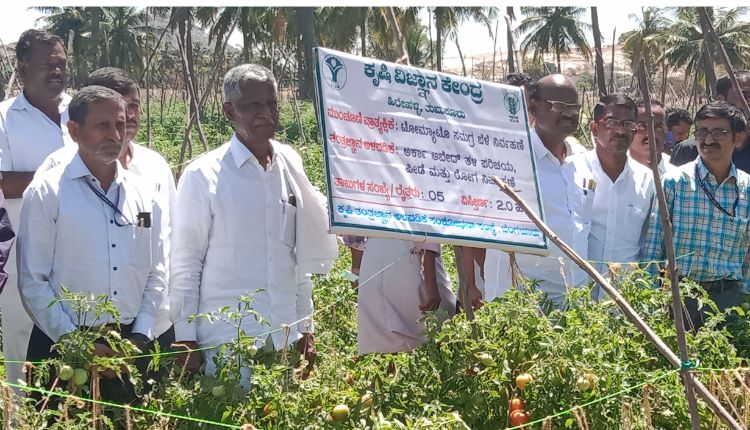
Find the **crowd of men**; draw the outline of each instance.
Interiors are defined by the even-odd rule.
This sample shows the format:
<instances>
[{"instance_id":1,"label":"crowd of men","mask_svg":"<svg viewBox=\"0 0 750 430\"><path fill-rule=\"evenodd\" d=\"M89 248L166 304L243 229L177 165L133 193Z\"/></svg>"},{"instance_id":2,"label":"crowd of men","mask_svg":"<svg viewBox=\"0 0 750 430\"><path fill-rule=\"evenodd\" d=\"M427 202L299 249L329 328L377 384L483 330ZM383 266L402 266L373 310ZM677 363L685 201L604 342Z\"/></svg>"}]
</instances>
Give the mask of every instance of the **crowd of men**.
<instances>
[{"instance_id":1,"label":"crowd of men","mask_svg":"<svg viewBox=\"0 0 750 430\"><path fill-rule=\"evenodd\" d=\"M258 337L258 347L273 351L293 346L312 364L316 358L311 274L328 273L339 253L334 235L329 234L325 199L306 177L299 154L273 138L279 121L277 84L269 69L248 63L232 68L223 80L223 110L235 130L229 141L189 163L176 187L170 167L161 155L134 142L140 125L140 92L137 81L124 70L106 67L90 72L87 82L72 98L66 95L67 58L62 39L38 29L22 33L15 50L23 93L0 104L0 187L6 198L0 217L0 260L8 274L0 299L7 378L12 382L26 379L20 364L57 356L54 344L80 328L106 323L145 352L157 341L162 349L184 351L176 362L191 371L215 372L215 350L189 351L228 343L237 332L231 325L190 316L236 305L238 297L252 293L254 309L269 325L249 317L242 322L245 334ZM678 254L696 251L679 262L681 273L701 283L722 307L734 305L748 270L748 220L750 213L747 168L750 164L749 152L737 149L746 140L746 121L735 105L744 94L736 94L724 77L720 82L719 101L703 106L694 119L684 110L667 111L659 101L650 101L660 155L651 161L646 123L646 107L621 94L609 94L596 105L590 126L595 148L588 152L571 137L578 127L581 106L574 82L561 75L549 75L535 82L518 81L528 89L531 138L546 221L561 239L606 271L605 261L632 262L664 259L660 216L654 201L654 181L648 166L656 162L662 174ZM567 259L560 267L561 251L552 245L550 257L518 255L514 263L504 251L469 249L463 254L471 276L470 295L473 307L499 296L511 286L512 263L554 301L562 304L566 289L587 284L587 275ZM433 261L410 274L414 296L409 305L421 311L437 309L450 293L441 262ZM118 309L119 317L76 314L68 302L59 300L63 290L106 296ZM406 304L387 294L382 298L395 304L385 310L370 306L370 336L390 334L381 314ZM101 387L105 397L131 402L135 396L111 376L111 388ZM96 342L93 355L107 357L119 355L104 342ZM366 243L348 238L350 244L367 255ZM750 91L750 73L741 72L740 83ZM692 321L699 326L702 315L693 302ZM389 256L390 243L369 252ZM419 251L435 260L440 247ZM367 352L385 352L379 339ZM694 139L687 139L692 120L695 124ZM443 283L447 294L438 293L437 283ZM248 387L249 371L240 382ZM671 163L690 162L680 169Z\"/></svg>"}]
</instances>

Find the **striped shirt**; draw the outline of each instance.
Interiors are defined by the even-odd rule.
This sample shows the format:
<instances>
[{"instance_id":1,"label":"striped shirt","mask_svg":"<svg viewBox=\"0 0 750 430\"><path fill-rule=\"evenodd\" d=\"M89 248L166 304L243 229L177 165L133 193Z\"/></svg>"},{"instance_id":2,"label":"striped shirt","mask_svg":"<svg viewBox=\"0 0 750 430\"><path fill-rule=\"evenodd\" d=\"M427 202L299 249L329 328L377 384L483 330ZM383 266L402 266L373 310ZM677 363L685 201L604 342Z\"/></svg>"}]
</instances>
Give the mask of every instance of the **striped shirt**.
<instances>
[{"instance_id":1,"label":"striped shirt","mask_svg":"<svg viewBox=\"0 0 750 430\"><path fill-rule=\"evenodd\" d=\"M742 280L747 278L750 260L748 226L750 214L750 176L731 164L728 178L720 185L704 165L701 159L682 166L678 171L667 175L662 181L673 228L675 255L679 257L677 264L680 275L701 282L719 280ZM659 208L655 201L642 258L647 261L666 259L666 254ZM720 205L730 216L717 207L716 202ZM650 265L652 273L656 271L655 266ZM702 180L706 190L702 187L698 178Z\"/></svg>"}]
</instances>

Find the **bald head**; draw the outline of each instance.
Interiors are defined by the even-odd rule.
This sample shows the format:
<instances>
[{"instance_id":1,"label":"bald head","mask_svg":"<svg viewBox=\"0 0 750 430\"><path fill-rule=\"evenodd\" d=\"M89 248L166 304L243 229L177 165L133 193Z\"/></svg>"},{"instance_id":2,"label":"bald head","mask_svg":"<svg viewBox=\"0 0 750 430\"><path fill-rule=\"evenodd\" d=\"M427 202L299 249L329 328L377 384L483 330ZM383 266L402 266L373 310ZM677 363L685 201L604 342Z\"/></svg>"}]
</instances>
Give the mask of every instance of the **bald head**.
<instances>
[{"instance_id":1,"label":"bald head","mask_svg":"<svg viewBox=\"0 0 750 430\"><path fill-rule=\"evenodd\" d=\"M575 85L571 79L559 74L552 74L538 80L532 89L530 95L530 109L532 113L536 117L537 129L549 133L554 132L570 136L577 129L579 112L581 107L578 101L578 93Z\"/></svg>"}]
</instances>

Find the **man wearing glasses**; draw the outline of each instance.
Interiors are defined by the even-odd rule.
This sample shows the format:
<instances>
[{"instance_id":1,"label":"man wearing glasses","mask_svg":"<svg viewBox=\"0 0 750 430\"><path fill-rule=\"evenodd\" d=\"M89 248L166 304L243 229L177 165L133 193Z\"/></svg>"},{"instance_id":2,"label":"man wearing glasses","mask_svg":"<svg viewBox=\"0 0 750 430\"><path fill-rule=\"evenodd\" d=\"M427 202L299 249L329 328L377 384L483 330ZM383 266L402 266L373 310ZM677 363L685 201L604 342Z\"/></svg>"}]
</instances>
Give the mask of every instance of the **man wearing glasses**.
<instances>
[{"instance_id":1,"label":"man wearing glasses","mask_svg":"<svg viewBox=\"0 0 750 430\"><path fill-rule=\"evenodd\" d=\"M581 157L591 171L597 186L594 195L591 225L588 248L588 256L598 270L604 274L608 271L608 265L603 262L617 262L626 263L638 261L643 227L649 213L651 199L654 193L653 178L649 170L628 156L628 152L638 124L636 120L637 105L628 97L615 92L604 97L595 105L590 129L594 138L594 149L575 157ZM595 294L602 298L603 291Z\"/></svg>"},{"instance_id":2,"label":"man wearing glasses","mask_svg":"<svg viewBox=\"0 0 750 430\"><path fill-rule=\"evenodd\" d=\"M565 139L577 130L580 107L577 89L571 80L561 75L550 75L542 78L531 88L529 110L536 119L536 126L531 132L531 139L546 222L561 239L572 246L577 253L586 259L590 226L590 213L595 185L593 178L584 163L573 161L572 156L586 151L583 147ZM547 294L548 298L559 305L563 305L566 286L575 287L585 284L588 280L587 276L554 245L550 244L550 255L546 257L519 254L516 258L522 276L530 280L538 281L538 287ZM508 253L496 250L488 250L485 262L485 281L486 299L490 301L512 287L512 274ZM561 268L560 257L564 262Z\"/></svg>"},{"instance_id":3,"label":"man wearing glasses","mask_svg":"<svg viewBox=\"0 0 750 430\"><path fill-rule=\"evenodd\" d=\"M126 103L120 94L108 88L94 85L82 89L73 98L69 106L68 131L79 148L73 159L38 174L24 193L19 238L19 284L22 302L34 323L27 351L27 361L40 361L54 356L53 344L80 327L110 324L143 351L153 339L158 309L165 298L165 255L161 233L161 200L154 196L154 187L122 167L118 160L126 138ZM60 302L62 286L73 292L106 296L119 309L119 321L108 314L98 317L92 312L86 313L81 321L65 300ZM103 397L126 402L134 400L135 394L132 388L125 390L123 382L112 373L109 379L102 380L100 388ZM113 356L118 355L105 344L96 342L93 351L94 356Z\"/></svg>"},{"instance_id":4,"label":"man wearing glasses","mask_svg":"<svg viewBox=\"0 0 750 430\"><path fill-rule=\"evenodd\" d=\"M654 126L656 144L658 169L662 176L669 172L677 170L675 166L670 163L670 156L664 153L663 149L667 139L666 111L662 103L658 100L652 99L651 104L652 115ZM647 116L644 102L640 101L637 105L638 109L637 120L637 128L630 148L629 155L638 162L649 169L651 159L649 142L647 128Z\"/></svg>"},{"instance_id":5,"label":"man wearing glasses","mask_svg":"<svg viewBox=\"0 0 750 430\"><path fill-rule=\"evenodd\" d=\"M732 159L735 147L745 139L746 119L740 110L728 103L717 101L703 106L695 116L695 138L700 158L672 174L668 174L663 180L669 215L673 230L675 255L686 256L677 261L678 273L701 284L721 311L740 304L743 279L747 277L750 263L750 239L748 229L748 218L750 214L750 175L738 169ZM646 260L662 260L665 256L662 226L658 205L655 204L645 243L644 256ZM686 297L685 304L692 324L696 330L704 323L705 315L704 309L699 309L697 301ZM650 270L655 273L659 269L651 266Z\"/></svg>"}]
</instances>

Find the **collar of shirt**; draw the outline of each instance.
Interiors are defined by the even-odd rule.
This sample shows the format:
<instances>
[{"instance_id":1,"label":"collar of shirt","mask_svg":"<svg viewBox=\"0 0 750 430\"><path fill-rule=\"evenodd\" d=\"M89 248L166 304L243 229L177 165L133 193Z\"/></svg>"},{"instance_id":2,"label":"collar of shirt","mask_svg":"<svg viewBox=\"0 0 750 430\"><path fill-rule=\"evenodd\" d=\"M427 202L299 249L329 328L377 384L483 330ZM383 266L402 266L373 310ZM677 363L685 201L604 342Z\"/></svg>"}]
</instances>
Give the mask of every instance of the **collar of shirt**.
<instances>
[{"instance_id":1,"label":"collar of shirt","mask_svg":"<svg viewBox=\"0 0 750 430\"><path fill-rule=\"evenodd\" d=\"M534 128L530 131L532 147L537 161L549 156L551 157L557 161L557 157L554 156L544 144ZM566 162L571 156L585 152L585 150L581 145L571 141L571 139L567 138L564 141L566 149Z\"/></svg>"},{"instance_id":2,"label":"collar of shirt","mask_svg":"<svg viewBox=\"0 0 750 430\"><path fill-rule=\"evenodd\" d=\"M84 177L93 177L90 171L77 152L66 170L65 175L71 180ZM120 163L119 160L116 160L116 172L113 184L119 186L125 179L125 170Z\"/></svg>"},{"instance_id":3,"label":"collar of shirt","mask_svg":"<svg viewBox=\"0 0 750 430\"><path fill-rule=\"evenodd\" d=\"M710 172L704 164L701 157L698 157L696 161L697 172L702 180L706 181L710 181L710 183L716 185L717 181L713 174L710 173ZM737 178L737 173L736 168L733 162L730 162L730 170L728 176L723 183L717 185L721 185L726 182L733 178L736 182Z\"/></svg>"},{"instance_id":4,"label":"collar of shirt","mask_svg":"<svg viewBox=\"0 0 750 430\"><path fill-rule=\"evenodd\" d=\"M23 91L18 97L16 97L11 107L11 109L15 110L38 109L30 103L26 97ZM63 114L67 109L71 99L69 95L63 92L61 95L61 101L58 107L59 113ZM61 126L65 127L66 123Z\"/></svg>"},{"instance_id":5,"label":"collar of shirt","mask_svg":"<svg viewBox=\"0 0 750 430\"><path fill-rule=\"evenodd\" d=\"M250 150L241 142L240 142L235 133L231 137L229 149L236 166L239 168L249 160L254 161L257 166L261 168L260 164ZM271 166L275 165L278 151L278 144L275 140L271 139L271 143L273 148L273 152Z\"/></svg>"},{"instance_id":6,"label":"collar of shirt","mask_svg":"<svg viewBox=\"0 0 750 430\"><path fill-rule=\"evenodd\" d=\"M586 152L585 155L590 169L600 177L610 181L612 183L616 183L630 175L634 175L638 170L638 166L637 161L633 160L630 156L628 156L622 172L618 176L616 180L612 181L604 171L595 149L593 149Z\"/></svg>"}]
</instances>

